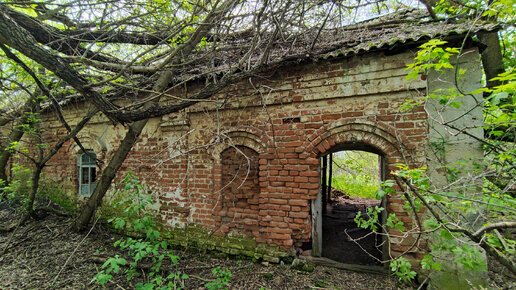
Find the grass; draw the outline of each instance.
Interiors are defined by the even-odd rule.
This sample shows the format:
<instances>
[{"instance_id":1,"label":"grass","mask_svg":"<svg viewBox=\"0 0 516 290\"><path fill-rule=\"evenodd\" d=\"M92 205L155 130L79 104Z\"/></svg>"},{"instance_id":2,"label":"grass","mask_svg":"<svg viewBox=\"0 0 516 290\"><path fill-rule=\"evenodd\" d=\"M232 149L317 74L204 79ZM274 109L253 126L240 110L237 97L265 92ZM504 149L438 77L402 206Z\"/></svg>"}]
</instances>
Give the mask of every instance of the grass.
<instances>
[{"instance_id":1,"label":"grass","mask_svg":"<svg viewBox=\"0 0 516 290\"><path fill-rule=\"evenodd\" d=\"M342 176L332 177L332 187L343 191L346 195L354 197L371 198L376 198L376 192L378 189L379 185L377 181L369 181L362 175L357 175L353 176L349 175L340 175Z\"/></svg>"}]
</instances>

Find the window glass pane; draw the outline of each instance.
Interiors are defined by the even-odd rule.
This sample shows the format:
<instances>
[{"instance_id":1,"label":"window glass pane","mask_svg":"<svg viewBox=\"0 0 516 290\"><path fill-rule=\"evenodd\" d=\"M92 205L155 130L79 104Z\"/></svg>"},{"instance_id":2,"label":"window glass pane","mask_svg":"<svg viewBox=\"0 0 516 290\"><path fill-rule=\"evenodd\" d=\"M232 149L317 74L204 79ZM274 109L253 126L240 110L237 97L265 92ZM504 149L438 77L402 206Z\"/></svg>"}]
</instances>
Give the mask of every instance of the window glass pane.
<instances>
[{"instance_id":1,"label":"window glass pane","mask_svg":"<svg viewBox=\"0 0 516 290\"><path fill-rule=\"evenodd\" d=\"M96 181L96 168L94 167L90 167L90 171L91 181L92 183Z\"/></svg>"},{"instance_id":2,"label":"window glass pane","mask_svg":"<svg viewBox=\"0 0 516 290\"><path fill-rule=\"evenodd\" d=\"M90 196L94 190L96 185L96 166L95 162L96 154L91 150L87 150L88 154L84 153L80 153L78 156L79 188L79 194L85 196Z\"/></svg>"},{"instance_id":3,"label":"window glass pane","mask_svg":"<svg viewBox=\"0 0 516 290\"><path fill-rule=\"evenodd\" d=\"M92 155L95 159L96 157L96 156L92 151L88 151L89 155L84 153L83 153L81 157L81 161L82 165L91 165L95 164L94 159L90 158L89 154L90 155Z\"/></svg>"},{"instance_id":4,"label":"window glass pane","mask_svg":"<svg viewBox=\"0 0 516 290\"><path fill-rule=\"evenodd\" d=\"M79 190L79 194L81 195L88 196L89 194L89 190L90 186L88 185L84 185L80 186Z\"/></svg>"},{"instance_id":5,"label":"window glass pane","mask_svg":"<svg viewBox=\"0 0 516 290\"><path fill-rule=\"evenodd\" d=\"M89 195L91 195L95 189L96 185L96 182L93 182L90 187L90 190Z\"/></svg>"},{"instance_id":6,"label":"window glass pane","mask_svg":"<svg viewBox=\"0 0 516 290\"><path fill-rule=\"evenodd\" d=\"M86 184L90 183L89 172L89 168L87 167L82 167L81 170L81 184L84 185L88 185Z\"/></svg>"}]
</instances>

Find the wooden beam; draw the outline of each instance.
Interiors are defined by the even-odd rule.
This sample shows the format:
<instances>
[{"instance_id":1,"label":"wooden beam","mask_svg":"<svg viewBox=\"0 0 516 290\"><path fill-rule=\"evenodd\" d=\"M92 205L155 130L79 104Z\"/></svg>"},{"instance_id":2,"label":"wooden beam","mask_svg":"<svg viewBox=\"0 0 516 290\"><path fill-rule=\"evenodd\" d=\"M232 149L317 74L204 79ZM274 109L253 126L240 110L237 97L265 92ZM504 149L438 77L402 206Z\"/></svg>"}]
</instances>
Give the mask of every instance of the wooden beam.
<instances>
[{"instance_id":1,"label":"wooden beam","mask_svg":"<svg viewBox=\"0 0 516 290\"><path fill-rule=\"evenodd\" d=\"M337 262L327 258L322 257L304 256L300 256L299 258L313 263L317 265L327 266L330 267L347 270L358 272L370 273L381 274L389 274L388 268L386 268L383 266L368 265L348 264Z\"/></svg>"},{"instance_id":2,"label":"wooden beam","mask_svg":"<svg viewBox=\"0 0 516 290\"><path fill-rule=\"evenodd\" d=\"M325 213L326 211L326 205L327 201L326 197L327 191L327 168L328 160L327 155L326 155L322 157L322 170L321 168L322 174L321 186L322 198L322 212Z\"/></svg>"},{"instance_id":3,"label":"wooden beam","mask_svg":"<svg viewBox=\"0 0 516 290\"><path fill-rule=\"evenodd\" d=\"M332 185L332 181L333 163L333 153L330 153L329 156L329 175L328 182L327 199L327 203L330 203L331 197Z\"/></svg>"}]
</instances>

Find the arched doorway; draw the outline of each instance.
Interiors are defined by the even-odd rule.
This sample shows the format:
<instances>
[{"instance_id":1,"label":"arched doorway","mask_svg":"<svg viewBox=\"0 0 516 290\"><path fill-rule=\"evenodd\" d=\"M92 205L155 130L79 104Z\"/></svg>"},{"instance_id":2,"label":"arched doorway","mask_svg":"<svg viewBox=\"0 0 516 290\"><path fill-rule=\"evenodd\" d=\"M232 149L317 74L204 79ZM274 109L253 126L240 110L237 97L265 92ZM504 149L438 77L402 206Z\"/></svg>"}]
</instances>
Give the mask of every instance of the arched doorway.
<instances>
[{"instance_id":1,"label":"arched doorway","mask_svg":"<svg viewBox=\"0 0 516 290\"><path fill-rule=\"evenodd\" d=\"M382 235L358 226L356 222L358 216L368 220L368 212L376 207L385 207L385 200L377 198L376 193L381 181L385 180L385 156L378 150L370 145L353 143L338 146L320 155L320 173L321 177L319 196L312 204L313 210L313 215L317 215L313 228L313 246L318 249L318 255L341 263L371 266L380 266L383 259L384 243ZM380 215L378 222L378 232L381 230L385 215Z\"/></svg>"}]
</instances>

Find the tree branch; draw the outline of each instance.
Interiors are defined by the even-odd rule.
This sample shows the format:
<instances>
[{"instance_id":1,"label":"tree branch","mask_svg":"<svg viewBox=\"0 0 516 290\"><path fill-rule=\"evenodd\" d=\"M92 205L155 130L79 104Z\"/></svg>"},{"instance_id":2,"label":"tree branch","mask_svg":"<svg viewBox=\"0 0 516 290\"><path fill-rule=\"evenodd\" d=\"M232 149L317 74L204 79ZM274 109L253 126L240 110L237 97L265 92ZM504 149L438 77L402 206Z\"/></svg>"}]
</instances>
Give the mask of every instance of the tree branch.
<instances>
[{"instance_id":1,"label":"tree branch","mask_svg":"<svg viewBox=\"0 0 516 290\"><path fill-rule=\"evenodd\" d=\"M483 234L489 231L500 229L512 228L516 228L516 222L499 222L491 224L490 224L483 227L479 229L474 233L472 234L474 237L481 238Z\"/></svg>"}]
</instances>

